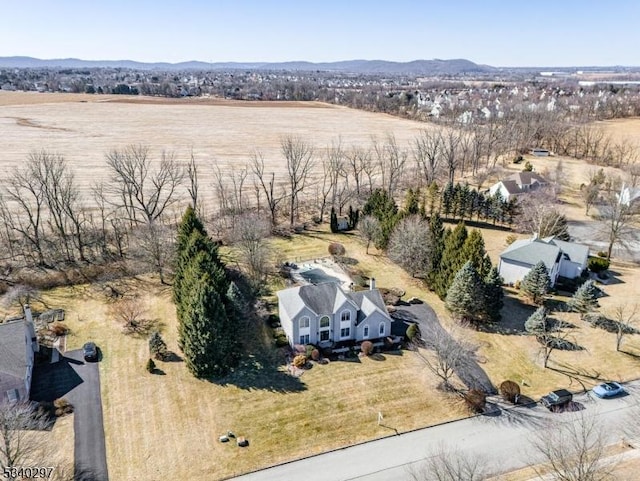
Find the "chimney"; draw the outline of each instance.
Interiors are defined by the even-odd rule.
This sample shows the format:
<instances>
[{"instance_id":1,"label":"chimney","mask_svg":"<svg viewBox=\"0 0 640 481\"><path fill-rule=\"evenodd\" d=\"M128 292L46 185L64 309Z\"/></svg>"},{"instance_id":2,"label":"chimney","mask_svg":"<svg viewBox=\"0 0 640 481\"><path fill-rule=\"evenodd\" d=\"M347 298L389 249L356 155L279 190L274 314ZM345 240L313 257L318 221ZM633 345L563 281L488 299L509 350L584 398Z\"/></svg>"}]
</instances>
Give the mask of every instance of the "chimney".
<instances>
[{"instance_id":1,"label":"chimney","mask_svg":"<svg viewBox=\"0 0 640 481\"><path fill-rule=\"evenodd\" d=\"M370 290L372 290L376 289L376 285L375 278L370 278L369 284Z\"/></svg>"},{"instance_id":2,"label":"chimney","mask_svg":"<svg viewBox=\"0 0 640 481\"><path fill-rule=\"evenodd\" d=\"M25 321L29 323L33 323L33 319L30 307L27 303L23 307L25 317Z\"/></svg>"}]
</instances>

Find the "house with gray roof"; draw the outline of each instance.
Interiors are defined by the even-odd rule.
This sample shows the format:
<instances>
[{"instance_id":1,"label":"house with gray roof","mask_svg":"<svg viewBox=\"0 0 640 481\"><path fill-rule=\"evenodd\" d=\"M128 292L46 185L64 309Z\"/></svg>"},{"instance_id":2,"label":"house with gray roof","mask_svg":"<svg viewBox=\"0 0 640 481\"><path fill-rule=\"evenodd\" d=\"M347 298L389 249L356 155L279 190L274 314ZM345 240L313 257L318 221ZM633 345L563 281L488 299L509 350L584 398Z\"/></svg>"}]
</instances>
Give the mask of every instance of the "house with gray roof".
<instances>
[{"instance_id":1,"label":"house with gray roof","mask_svg":"<svg viewBox=\"0 0 640 481\"><path fill-rule=\"evenodd\" d=\"M392 320L387 311L380 292L372 286L370 290L355 292L345 290L336 283L329 282L324 284L299 286L278 291L279 315L282 327L288 338L291 345L300 344L313 344L322 347L330 347L339 342L351 341L376 340L390 335Z\"/></svg>"},{"instance_id":2,"label":"house with gray roof","mask_svg":"<svg viewBox=\"0 0 640 481\"><path fill-rule=\"evenodd\" d=\"M31 317L31 313L28 306L25 306L25 318L0 324L0 404L7 402L16 402L27 401L29 398L34 360L34 353L39 350L35 329Z\"/></svg>"},{"instance_id":3,"label":"house with gray roof","mask_svg":"<svg viewBox=\"0 0 640 481\"><path fill-rule=\"evenodd\" d=\"M555 237L539 238L535 235L529 239L517 240L510 245L500 254L498 268L499 272L506 284L514 284L519 281L540 261L544 262L550 277L552 287L560 276L570 279L578 278L586 268L589 251L588 247L581 244L560 240Z\"/></svg>"},{"instance_id":4,"label":"house with gray roof","mask_svg":"<svg viewBox=\"0 0 640 481\"><path fill-rule=\"evenodd\" d=\"M502 198L506 201L528 193L548 184L547 181L535 172L518 172L497 183L490 187L489 192L492 197L499 192Z\"/></svg>"}]
</instances>

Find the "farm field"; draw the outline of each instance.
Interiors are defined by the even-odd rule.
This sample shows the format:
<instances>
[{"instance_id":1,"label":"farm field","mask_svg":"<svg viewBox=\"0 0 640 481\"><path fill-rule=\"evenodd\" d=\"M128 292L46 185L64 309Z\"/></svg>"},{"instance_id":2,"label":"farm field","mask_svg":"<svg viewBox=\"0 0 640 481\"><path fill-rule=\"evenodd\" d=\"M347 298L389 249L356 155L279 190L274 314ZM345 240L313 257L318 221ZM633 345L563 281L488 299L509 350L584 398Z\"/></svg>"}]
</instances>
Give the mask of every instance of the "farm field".
<instances>
[{"instance_id":1,"label":"farm field","mask_svg":"<svg viewBox=\"0 0 640 481\"><path fill-rule=\"evenodd\" d=\"M380 140L392 133L400 145L406 145L423 129L428 128L427 124L395 118L389 115L372 113L318 103L286 102L240 102L191 99L173 102L151 98L124 98L120 96L104 96L0 92L0 164L7 170L23 162L31 151L45 150L62 154L69 162L86 194L93 183L105 178L106 173L104 157L107 152L133 144L150 146L153 159L159 158L163 150L175 153L177 159L185 162L189 160L192 150L197 163L201 165L202 185L213 186L213 169L219 167L223 173L243 167L257 150L263 154L267 168L279 173L286 172L286 165L280 151L280 139L287 135L298 136L320 150L341 139L343 146L369 146L374 135ZM317 171L322 171L321 162L317 161Z\"/></svg>"}]
</instances>

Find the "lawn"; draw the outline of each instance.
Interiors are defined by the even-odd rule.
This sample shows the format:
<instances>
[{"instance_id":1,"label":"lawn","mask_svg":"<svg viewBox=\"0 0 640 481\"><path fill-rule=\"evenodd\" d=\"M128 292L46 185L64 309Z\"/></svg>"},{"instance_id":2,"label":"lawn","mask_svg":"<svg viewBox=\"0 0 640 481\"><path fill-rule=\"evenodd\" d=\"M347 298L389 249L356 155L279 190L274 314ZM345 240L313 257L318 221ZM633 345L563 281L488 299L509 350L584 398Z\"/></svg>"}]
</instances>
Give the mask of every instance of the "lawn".
<instances>
[{"instance_id":1,"label":"lawn","mask_svg":"<svg viewBox=\"0 0 640 481\"><path fill-rule=\"evenodd\" d=\"M464 410L458 402L435 390L437 381L411 352L386 353L376 359L367 358L316 365L297 378L286 373L278 355L255 347L261 343L253 339L244 355L243 367L220 383L196 380L187 371L183 362L156 362L162 374L151 375L144 370L148 352L146 339L124 334L120 324L111 318L110 299L98 285L51 290L43 297L48 306L65 307L71 333L67 349L79 348L88 338L96 341L104 355L100 365L109 473L112 480L218 479L299 457L432 424L464 415ZM138 293L150 319L156 319L171 350L180 354L177 347L175 313L169 290L150 277L128 281L117 288L130 294ZM247 438L251 446L243 449L231 444L220 443L217 438L229 430ZM259 339L264 334L260 325L252 334ZM377 424L378 411L384 414L383 427Z\"/></svg>"}]
</instances>

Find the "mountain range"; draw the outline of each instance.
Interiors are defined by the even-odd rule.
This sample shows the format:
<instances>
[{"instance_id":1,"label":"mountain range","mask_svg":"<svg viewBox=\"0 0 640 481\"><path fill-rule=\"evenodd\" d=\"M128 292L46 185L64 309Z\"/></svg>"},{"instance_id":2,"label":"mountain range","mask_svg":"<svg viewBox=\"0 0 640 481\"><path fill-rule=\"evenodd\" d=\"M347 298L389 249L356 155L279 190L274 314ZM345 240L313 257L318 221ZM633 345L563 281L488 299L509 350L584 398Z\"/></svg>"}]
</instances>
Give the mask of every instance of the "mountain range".
<instances>
[{"instance_id":1,"label":"mountain range","mask_svg":"<svg viewBox=\"0 0 640 481\"><path fill-rule=\"evenodd\" d=\"M162 62L156 63L139 62L130 60L84 60L72 58L60 59L41 59L23 56L13 56L11 57L0 57L0 68L68 68L77 69L100 68L120 68L140 70L205 70L272 70L301 71L329 71L345 73L378 74L408 74L423 75L437 74L490 73L499 69L486 65L481 65L465 59L457 59L443 60L439 59L427 60L417 60L406 62L399 62L380 60L353 60L317 63L305 61L275 62L217 62L211 63L196 61L173 63Z\"/></svg>"}]
</instances>

